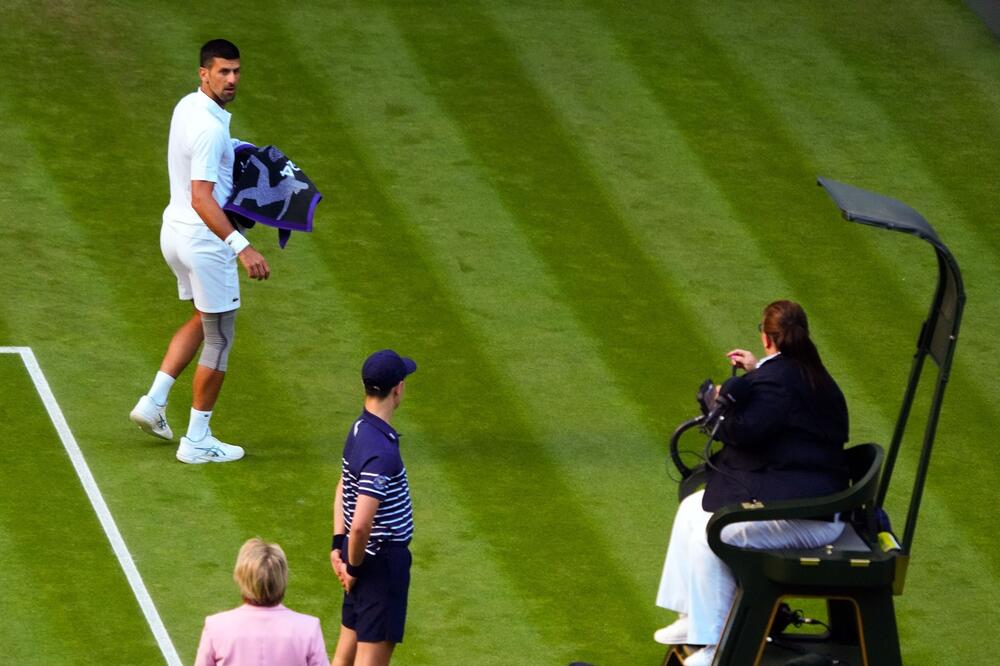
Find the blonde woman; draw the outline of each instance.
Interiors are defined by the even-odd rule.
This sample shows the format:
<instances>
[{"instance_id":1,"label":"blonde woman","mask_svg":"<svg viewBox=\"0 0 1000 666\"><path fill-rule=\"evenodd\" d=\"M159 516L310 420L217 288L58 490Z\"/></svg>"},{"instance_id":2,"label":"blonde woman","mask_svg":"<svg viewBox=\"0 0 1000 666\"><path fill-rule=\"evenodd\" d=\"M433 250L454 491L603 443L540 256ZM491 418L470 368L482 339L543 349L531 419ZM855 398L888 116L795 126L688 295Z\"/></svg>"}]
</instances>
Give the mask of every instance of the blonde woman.
<instances>
[{"instance_id":1,"label":"blonde woman","mask_svg":"<svg viewBox=\"0 0 1000 666\"><path fill-rule=\"evenodd\" d=\"M285 555L279 545L266 543L261 538L251 538L240 548L233 576L244 602L240 607L206 617L196 660L196 666L329 666L319 618L291 611L282 604L288 580L288 567Z\"/></svg>"}]
</instances>

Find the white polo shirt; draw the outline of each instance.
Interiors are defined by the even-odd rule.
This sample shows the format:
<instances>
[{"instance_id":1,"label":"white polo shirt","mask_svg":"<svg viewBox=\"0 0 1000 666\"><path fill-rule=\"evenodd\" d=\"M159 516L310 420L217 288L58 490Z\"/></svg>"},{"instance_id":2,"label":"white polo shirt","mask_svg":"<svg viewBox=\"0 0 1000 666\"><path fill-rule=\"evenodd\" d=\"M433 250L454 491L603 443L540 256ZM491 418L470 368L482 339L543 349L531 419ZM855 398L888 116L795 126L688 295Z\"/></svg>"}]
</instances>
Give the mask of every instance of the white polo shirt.
<instances>
[{"instance_id":1,"label":"white polo shirt","mask_svg":"<svg viewBox=\"0 0 1000 666\"><path fill-rule=\"evenodd\" d=\"M199 89L182 98L174 109L169 132L167 161L170 186L170 201L163 214L164 224L170 224L174 230L188 237L216 237L191 206L191 180L213 181L213 196L220 206L225 204L232 191L234 147L239 142L232 139L229 132L231 114Z\"/></svg>"}]
</instances>

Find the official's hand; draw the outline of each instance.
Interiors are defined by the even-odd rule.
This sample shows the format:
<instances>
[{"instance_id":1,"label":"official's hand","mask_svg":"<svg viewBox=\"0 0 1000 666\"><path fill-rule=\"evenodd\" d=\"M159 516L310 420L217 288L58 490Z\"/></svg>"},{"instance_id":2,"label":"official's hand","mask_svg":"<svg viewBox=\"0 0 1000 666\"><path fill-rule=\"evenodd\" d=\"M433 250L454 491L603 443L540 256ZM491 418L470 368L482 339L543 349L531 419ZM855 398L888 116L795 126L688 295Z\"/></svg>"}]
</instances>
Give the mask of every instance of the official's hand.
<instances>
[{"instance_id":1,"label":"official's hand","mask_svg":"<svg viewBox=\"0 0 1000 666\"><path fill-rule=\"evenodd\" d=\"M251 246L247 246L238 255L239 259L247 271L249 277L253 279L262 280L268 279L270 274L269 266L263 256Z\"/></svg>"},{"instance_id":2,"label":"official's hand","mask_svg":"<svg viewBox=\"0 0 1000 666\"><path fill-rule=\"evenodd\" d=\"M756 367L758 360L752 353L746 350L738 349L729 351L726 355L734 366L741 368L748 371L752 370Z\"/></svg>"}]
</instances>

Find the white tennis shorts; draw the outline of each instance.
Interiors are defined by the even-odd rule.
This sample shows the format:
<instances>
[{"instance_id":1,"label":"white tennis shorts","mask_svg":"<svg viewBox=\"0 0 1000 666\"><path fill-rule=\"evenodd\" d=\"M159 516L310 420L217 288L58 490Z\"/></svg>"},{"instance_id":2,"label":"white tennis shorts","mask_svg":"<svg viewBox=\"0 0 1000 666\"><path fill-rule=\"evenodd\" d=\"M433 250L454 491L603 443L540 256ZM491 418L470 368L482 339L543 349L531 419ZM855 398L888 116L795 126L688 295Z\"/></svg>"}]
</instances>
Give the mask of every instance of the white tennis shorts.
<instances>
[{"instance_id":1,"label":"white tennis shorts","mask_svg":"<svg viewBox=\"0 0 1000 666\"><path fill-rule=\"evenodd\" d=\"M165 222L161 228L160 244L163 257L177 278L179 299L184 300L193 300L196 310L205 313L215 313L231 311L240 307L239 281L236 257L231 249L220 239L213 234L206 236L201 235L189 236L184 226ZM198 230L192 227L191 232L197 234Z\"/></svg>"}]
</instances>

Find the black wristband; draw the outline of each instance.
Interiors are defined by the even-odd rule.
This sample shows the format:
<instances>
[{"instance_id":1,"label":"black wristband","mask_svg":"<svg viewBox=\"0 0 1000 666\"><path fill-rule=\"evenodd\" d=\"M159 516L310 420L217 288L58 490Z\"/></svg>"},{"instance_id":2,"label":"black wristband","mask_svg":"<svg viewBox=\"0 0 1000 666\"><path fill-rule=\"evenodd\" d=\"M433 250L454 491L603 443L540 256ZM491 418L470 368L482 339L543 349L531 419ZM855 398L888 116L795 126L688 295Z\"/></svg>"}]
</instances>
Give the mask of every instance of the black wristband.
<instances>
[{"instance_id":1,"label":"black wristband","mask_svg":"<svg viewBox=\"0 0 1000 666\"><path fill-rule=\"evenodd\" d=\"M356 566L352 565L349 561L346 561L346 570L347 574L355 578L358 577L363 567L363 563Z\"/></svg>"},{"instance_id":2,"label":"black wristband","mask_svg":"<svg viewBox=\"0 0 1000 666\"><path fill-rule=\"evenodd\" d=\"M343 544L346 539L346 535L342 534L334 534L332 538L331 550L343 550Z\"/></svg>"}]
</instances>

